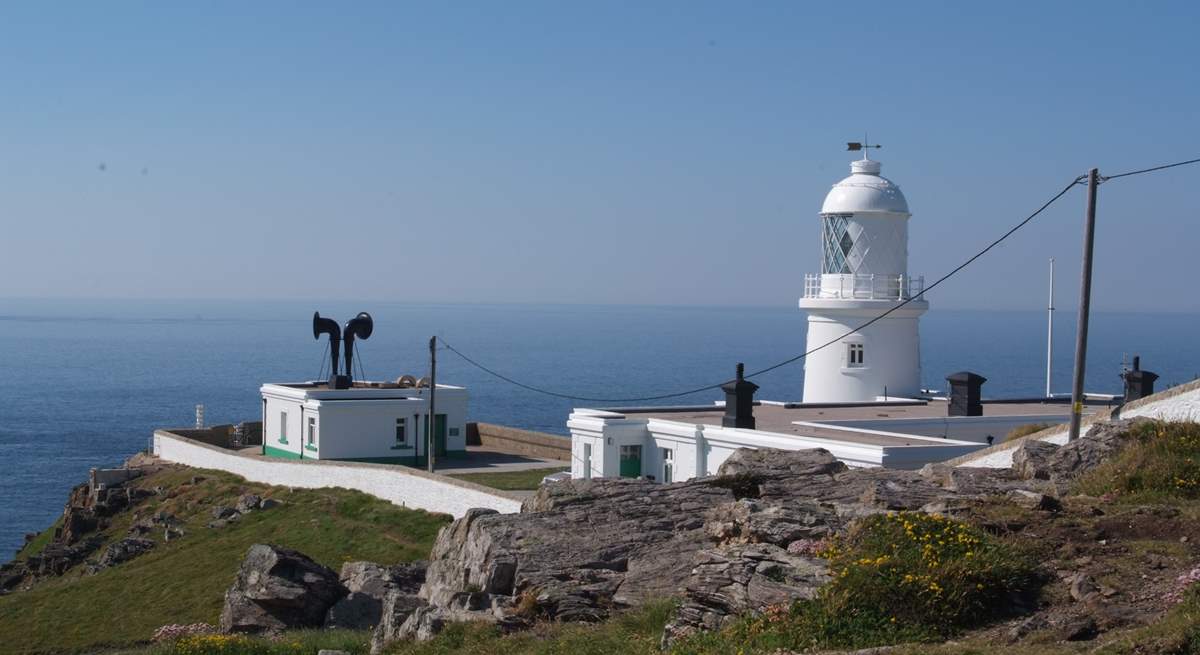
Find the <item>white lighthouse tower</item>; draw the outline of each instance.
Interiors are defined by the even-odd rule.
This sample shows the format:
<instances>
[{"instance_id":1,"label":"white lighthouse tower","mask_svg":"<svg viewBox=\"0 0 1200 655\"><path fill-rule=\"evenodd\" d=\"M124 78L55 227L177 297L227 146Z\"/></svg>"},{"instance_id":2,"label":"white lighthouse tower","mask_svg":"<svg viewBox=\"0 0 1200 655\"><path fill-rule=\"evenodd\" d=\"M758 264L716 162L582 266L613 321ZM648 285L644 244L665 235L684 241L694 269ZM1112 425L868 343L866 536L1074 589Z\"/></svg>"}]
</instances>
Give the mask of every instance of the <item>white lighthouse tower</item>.
<instances>
[{"instance_id":1,"label":"white lighthouse tower","mask_svg":"<svg viewBox=\"0 0 1200 655\"><path fill-rule=\"evenodd\" d=\"M920 393L919 317L928 310L928 303L922 296L924 278L910 278L907 268L908 205L898 186L880 175L881 163L867 158L865 148L863 159L851 163L851 175L833 186L820 210L822 253L820 274L808 274L799 307L808 312L807 351L831 342L835 342L806 357L803 402L810 403L873 401L883 397L913 397ZM859 332L852 331L911 297L916 299Z\"/></svg>"}]
</instances>

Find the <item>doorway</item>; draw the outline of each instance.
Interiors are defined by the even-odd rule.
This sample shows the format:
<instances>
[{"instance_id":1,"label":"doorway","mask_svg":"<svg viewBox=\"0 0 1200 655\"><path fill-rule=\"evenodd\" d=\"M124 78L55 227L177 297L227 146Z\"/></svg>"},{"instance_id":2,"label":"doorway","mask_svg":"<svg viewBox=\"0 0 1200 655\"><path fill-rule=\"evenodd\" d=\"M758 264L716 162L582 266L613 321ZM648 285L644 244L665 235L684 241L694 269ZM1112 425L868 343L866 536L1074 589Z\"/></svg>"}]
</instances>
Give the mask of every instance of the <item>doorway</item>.
<instances>
[{"instance_id":1,"label":"doorway","mask_svg":"<svg viewBox=\"0 0 1200 655\"><path fill-rule=\"evenodd\" d=\"M641 457L643 448L639 445L620 446L619 473L622 478L639 478L642 474Z\"/></svg>"}]
</instances>

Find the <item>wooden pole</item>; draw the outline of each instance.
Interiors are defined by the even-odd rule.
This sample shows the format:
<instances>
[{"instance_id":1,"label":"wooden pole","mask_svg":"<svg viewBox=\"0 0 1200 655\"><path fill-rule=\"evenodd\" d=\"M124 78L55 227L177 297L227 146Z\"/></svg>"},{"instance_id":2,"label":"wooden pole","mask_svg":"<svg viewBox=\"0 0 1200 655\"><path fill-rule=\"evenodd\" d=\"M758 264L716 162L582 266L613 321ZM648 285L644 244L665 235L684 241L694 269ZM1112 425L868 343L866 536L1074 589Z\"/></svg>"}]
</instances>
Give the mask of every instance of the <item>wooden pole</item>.
<instances>
[{"instance_id":1,"label":"wooden pole","mask_svg":"<svg viewBox=\"0 0 1200 655\"><path fill-rule=\"evenodd\" d=\"M1084 395L1084 375L1085 377L1093 262L1095 216L1097 192L1099 177L1098 168L1092 168L1088 174L1088 184L1080 300L1078 314L1072 394L1072 402L1069 434L1068 438L1071 442L1079 437Z\"/></svg>"},{"instance_id":2,"label":"wooden pole","mask_svg":"<svg viewBox=\"0 0 1200 655\"><path fill-rule=\"evenodd\" d=\"M1049 260L1049 290L1048 313L1047 342L1046 368L1045 391L1045 396L1048 400L1052 395L1052 376L1054 317L1054 264L1055 260L1052 256Z\"/></svg>"},{"instance_id":3,"label":"wooden pole","mask_svg":"<svg viewBox=\"0 0 1200 655\"><path fill-rule=\"evenodd\" d=\"M429 399L429 416L427 426L427 470L432 474L435 469L435 461L436 407L435 403L436 385L436 336L432 336L429 343L430 353L430 376Z\"/></svg>"}]
</instances>

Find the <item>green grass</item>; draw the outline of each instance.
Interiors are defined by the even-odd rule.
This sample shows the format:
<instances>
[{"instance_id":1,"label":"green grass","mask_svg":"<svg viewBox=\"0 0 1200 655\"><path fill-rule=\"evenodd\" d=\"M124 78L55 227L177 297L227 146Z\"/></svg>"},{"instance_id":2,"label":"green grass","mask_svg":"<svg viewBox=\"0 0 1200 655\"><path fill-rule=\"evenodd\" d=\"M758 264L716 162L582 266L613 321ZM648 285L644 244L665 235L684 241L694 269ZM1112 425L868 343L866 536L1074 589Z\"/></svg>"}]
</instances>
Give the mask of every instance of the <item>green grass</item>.
<instances>
[{"instance_id":1,"label":"green grass","mask_svg":"<svg viewBox=\"0 0 1200 655\"><path fill-rule=\"evenodd\" d=\"M1018 426L1012 429L1005 437L1005 441L1017 439L1043 430L1053 426L1051 423L1032 423Z\"/></svg>"},{"instance_id":2,"label":"green grass","mask_svg":"<svg viewBox=\"0 0 1200 655\"><path fill-rule=\"evenodd\" d=\"M568 470L562 467L554 467L517 471L489 473L472 473L451 475L450 477L502 490L536 490L545 476L550 474Z\"/></svg>"},{"instance_id":3,"label":"green grass","mask_svg":"<svg viewBox=\"0 0 1200 655\"><path fill-rule=\"evenodd\" d=\"M857 524L842 541L831 546L821 555L828 558L834 579L811 600L767 608L761 615L743 617L721 631L698 634L679 643L673 651L681 655L714 655L733 652L757 653L818 648L863 648L911 642L939 641L967 629L987 624L1010 613L1013 596L1032 597L1042 582L1034 561L976 527L940 517L907 512L866 518Z\"/></svg>"},{"instance_id":4,"label":"green grass","mask_svg":"<svg viewBox=\"0 0 1200 655\"><path fill-rule=\"evenodd\" d=\"M209 635L185 637L175 641L136 648L110 651L105 655L314 655L322 649L341 650L356 655L367 655L369 651L370 631L322 630L299 630L288 632L278 639L237 635Z\"/></svg>"},{"instance_id":5,"label":"green grass","mask_svg":"<svg viewBox=\"0 0 1200 655\"><path fill-rule=\"evenodd\" d=\"M1132 429L1133 444L1080 478L1076 483L1076 492L1094 496L1111 495L1117 502L1136 504L1175 502L1200 499L1200 424L1180 422L1141 423Z\"/></svg>"},{"instance_id":6,"label":"green grass","mask_svg":"<svg viewBox=\"0 0 1200 655\"><path fill-rule=\"evenodd\" d=\"M501 635L495 627L484 624L457 623L449 625L444 632L428 642L403 642L394 644L385 652L391 655L508 655L512 654L537 655L657 655L661 653L658 647L662 631L674 607L674 603L667 601L652 602L599 624L568 623L542 623L527 631Z\"/></svg>"},{"instance_id":7,"label":"green grass","mask_svg":"<svg viewBox=\"0 0 1200 655\"><path fill-rule=\"evenodd\" d=\"M29 542L25 544L18 552L15 559L22 560L41 553L44 548L52 541L55 531L62 525L62 518L60 515L50 527L37 534L37 536Z\"/></svg>"},{"instance_id":8,"label":"green grass","mask_svg":"<svg viewBox=\"0 0 1200 655\"><path fill-rule=\"evenodd\" d=\"M341 489L289 490L251 483L222 472L172 468L136 481L144 489L162 485L173 490L168 496L147 501L136 509L144 517L162 508L185 521L186 536L164 544L160 530L148 536L159 542L152 551L134 560L87 577L77 568L63 577L44 581L29 591L0 596L0 644L10 653L74 652L146 641L160 625L172 623L217 622L225 590L229 587L246 551L253 543L268 543L296 549L337 571L344 561L363 560L392 564L427 557L437 531L450 517L401 508L357 491ZM213 505L234 505L239 494L251 492L283 502L274 509L253 512L222 529L208 529ZM122 537L133 520L132 511L117 515L107 533L113 541ZM185 484L196 474L206 477L197 485Z\"/></svg>"}]
</instances>

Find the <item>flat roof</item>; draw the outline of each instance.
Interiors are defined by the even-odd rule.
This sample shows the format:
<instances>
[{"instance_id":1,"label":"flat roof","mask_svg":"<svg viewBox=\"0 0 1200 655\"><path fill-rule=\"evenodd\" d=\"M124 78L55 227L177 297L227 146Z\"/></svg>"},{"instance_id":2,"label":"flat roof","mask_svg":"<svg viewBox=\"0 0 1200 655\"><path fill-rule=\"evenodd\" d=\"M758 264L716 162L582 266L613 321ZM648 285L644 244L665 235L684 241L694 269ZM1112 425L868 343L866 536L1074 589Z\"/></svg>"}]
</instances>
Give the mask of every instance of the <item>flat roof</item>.
<instances>
[{"instance_id":1,"label":"flat roof","mask_svg":"<svg viewBox=\"0 0 1200 655\"><path fill-rule=\"evenodd\" d=\"M807 422L946 418L948 414L948 402L944 400L931 400L922 404L873 404L846 406L787 406L776 404L759 404L754 407L756 429L761 431L880 446L934 445L941 437L930 437L911 439L896 433L901 431L897 425L880 426L885 433L809 425L795 425L796 421ZM1045 416L1061 416L1064 423L1070 419L1070 403L1033 401L983 403L983 417L1016 417L1026 415L1044 420ZM629 418L646 418L707 425L720 425L724 414L724 406L713 406L712 410L697 408L685 411L655 411L651 408L612 410Z\"/></svg>"}]
</instances>

